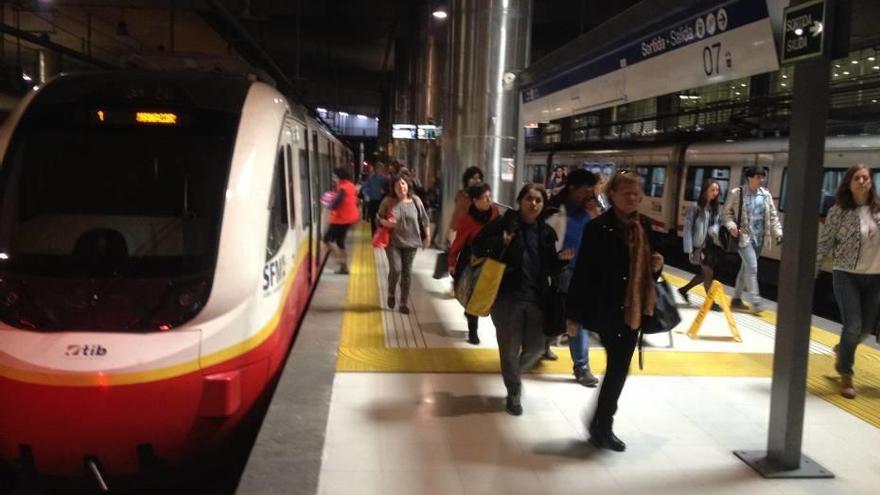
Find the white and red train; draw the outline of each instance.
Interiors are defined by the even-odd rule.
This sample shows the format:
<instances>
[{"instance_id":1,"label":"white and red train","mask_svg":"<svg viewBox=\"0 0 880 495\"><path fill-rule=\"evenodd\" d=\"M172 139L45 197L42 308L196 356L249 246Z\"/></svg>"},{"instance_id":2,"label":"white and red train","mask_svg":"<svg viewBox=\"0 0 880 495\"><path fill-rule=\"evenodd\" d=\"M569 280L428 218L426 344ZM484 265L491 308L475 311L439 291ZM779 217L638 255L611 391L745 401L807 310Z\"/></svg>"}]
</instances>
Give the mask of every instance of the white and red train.
<instances>
[{"instance_id":1,"label":"white and red train","mask_svg":"<svg viewBox=\"0 0 880 495\"><path fill-rule=\"evenodd\" d=\"M322 257L320 193L330 187L332 167L348 165L351 153L321 125L271 86L242 78L211 75L116 72L60 77L28 95L0 129L0 398L0 461L25 463L41 474L81 475L94 468L110 474L133 474L148 462L179 463L213 449L234 430L271 383L284 359L317 279Z\"/></svg>"}]
</instances>

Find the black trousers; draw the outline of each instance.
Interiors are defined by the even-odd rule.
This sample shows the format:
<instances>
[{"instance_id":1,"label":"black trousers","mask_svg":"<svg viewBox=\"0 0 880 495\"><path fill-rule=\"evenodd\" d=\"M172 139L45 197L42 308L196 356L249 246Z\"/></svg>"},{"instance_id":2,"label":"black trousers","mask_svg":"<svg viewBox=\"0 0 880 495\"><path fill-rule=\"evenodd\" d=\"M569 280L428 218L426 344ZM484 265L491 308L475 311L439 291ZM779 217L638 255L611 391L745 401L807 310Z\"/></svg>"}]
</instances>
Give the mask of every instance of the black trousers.
<instances>
[{"instance_id":1,"label":"black trousers","mask_svg":"<svg viewBox=\"0 0 880 495\"><path fill-rule=\"evenodd\" d=\"M606 351L607 359L606 372L599 391L597 408L592 423L601 430L610 430L613 423L613 417L617 410L619 398L628 375L630 365L637 343L638 332L622 324L619 330L607 330L600 333L602 344Z\"/></svg>"},{"instance_id":2,"label":"black trousers","mask_svg":"<svg viewBox=\"0 0 880 495\"><path fill-rule=\"evenodd\" d=\"M371 233L375 234L378 222L377 222L376 218L382 199L378 200L368 200L366 204L367 214L369 220L371 224Z\"/></svg>"}]
</instances>

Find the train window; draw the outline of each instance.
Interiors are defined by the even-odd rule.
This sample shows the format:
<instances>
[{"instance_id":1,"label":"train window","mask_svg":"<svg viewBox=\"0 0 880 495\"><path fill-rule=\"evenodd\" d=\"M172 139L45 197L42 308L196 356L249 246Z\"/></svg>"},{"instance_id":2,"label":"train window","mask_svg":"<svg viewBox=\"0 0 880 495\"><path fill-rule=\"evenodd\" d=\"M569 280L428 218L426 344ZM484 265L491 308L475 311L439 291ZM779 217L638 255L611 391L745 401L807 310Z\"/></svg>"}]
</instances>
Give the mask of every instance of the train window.
<instances>
[{"instance_id":1,"label":"train window","mask_svg":"<svg viewBox=\"0 0 880 495\"><path fill-rule=\"evenodd\" d=\"M284 154L283 149L279 149L272 181L269 204L269 225L267 237L266 257L267 261L275 256L283 243L289 225L287 213L287 197L285 184L284 163Z\"/></svg>"},{"instance_id":2,"label":"train window","mask_svg":"<svg viewBox=\"0 0 880 495\"><path fill-rule=\"evenodd\" d=\"M542 164L533 164L531 165L527 165L527 169L530 169L529 179L533 183L544 184L545 180L545 175L546 165Z\"/></svg>"},{"instance_id":3,"label":"train window","mask_svg":"<svg viewBox=\"0 0 880 495\"><path fill-rule=\"evenodd\" d=\"M821 217L826 216L829 209L834 205L836 192L839 185L845 172L845 169L828 169L823 173L822 186L820 194L819 213ZM787 192L788 172L788 168L783 170L783 175L779 210L784 212L787 207L788 197ZM879 183L880 178L876 172L874 178L875 184Z\"/></svg>"},{"instance_id":4,"label":"train window","mask_svg":"<svg viewBox=\"0 0 880 495\"><path fill-rule=\"evenodd\" d=\"M299 170L301 193L302 225L306 227L310 226L312 222L312 211L310 167L309 155L306 149L300 149L299 154Z\"/></svg>"},{"instance_id":5,"label":"train window","mask_svg":"<svg viewBox=\"0 0 880 495\"><path fill-rule=\"evenodd\" d=\"M662 197L663 195L664 185L666 177L666 171L664 166L652 166L650 167L637 167L637 173L641 176L643 183L643 190L645 195L651 197Z\"/></svg>"},{"instance_id":6,"label":"train window","mask_svg":"<svg viewBox=\"0 0 880 495\"><path fill-rule=\"evenodd\" d=\"M295 227L296 217L294 200L295 196L295 192L293 160L293 153L290 145L288 143L285 147L287 186L287 194L290 225L288 226L292 229Z\"/></svg>"},{"instance_id":7,"label":"train window","mask_svg":"<svg viewBox=\"0 0 880 495\"><path fill-rule=\"evenodd\" d=\"M697 201L699 197L702 187L705 181L711 179L718 182L721 190L719 200L722 204L725 201L727 192L730 186L730 167L719 167L705 166L703 167L689 167L686 178L685 191L684 199L687 201Z\"/></svg>"}]
</instances>

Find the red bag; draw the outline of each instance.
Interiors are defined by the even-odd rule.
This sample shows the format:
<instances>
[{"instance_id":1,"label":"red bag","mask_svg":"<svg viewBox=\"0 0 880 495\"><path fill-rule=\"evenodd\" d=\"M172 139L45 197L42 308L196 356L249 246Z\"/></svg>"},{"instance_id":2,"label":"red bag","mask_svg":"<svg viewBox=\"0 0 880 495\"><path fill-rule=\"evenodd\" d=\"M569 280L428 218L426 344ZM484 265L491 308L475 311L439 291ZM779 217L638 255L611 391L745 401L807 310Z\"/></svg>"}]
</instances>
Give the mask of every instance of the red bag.
<instances>
[{"instance_id":1,"label":"red bag","mask_svg":"<svg viewBox=\"0 0 880 495\"><path fill-rule=\"evenodd\" d=\"M390 229L383 226L379 226L376 231L374 235L372 240L372 244L374 248L386 248L390 242Z\"/></svg>"},{"instance_id":2,"label":"red bag","mask_svg":"<svg viewBox=\"0 0 880 495\"><path fill-rule=\"evenodd\" d=\"M383 249L387 247L390 242L390 237L391 231L389 228L379 225L375 233L372 240L372 244L374 248L379 248ZM389 208L387 213L386 220L393 220L394 216L391 212L391 208Z\"/></svg>"}]
</instances>

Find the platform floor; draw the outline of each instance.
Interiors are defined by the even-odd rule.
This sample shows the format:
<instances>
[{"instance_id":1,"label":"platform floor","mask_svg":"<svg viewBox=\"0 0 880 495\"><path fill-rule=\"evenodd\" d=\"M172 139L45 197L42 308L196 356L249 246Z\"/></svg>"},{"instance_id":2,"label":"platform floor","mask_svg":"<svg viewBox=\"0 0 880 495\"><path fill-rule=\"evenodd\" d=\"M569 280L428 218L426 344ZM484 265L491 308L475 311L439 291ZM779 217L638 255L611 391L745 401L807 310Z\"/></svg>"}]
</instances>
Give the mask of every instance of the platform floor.
<instances>
[{"instance_id":1,"label":"platform floor","mask_svg":"<svg viewBox=\"0 0 880 495\"><path fill-rule=\"evenodd\" d=\"M812 336L803 452L838 475L832 480L764 480L730 453L734 450L762 450L766 445L775 312L767 311L760 319L744 313L734 316L744 342L734 342L721 314L710 314L696 340L685 335L697 309L682 307L683 324L673 332L672 349L665 336L655 340L643 371L634 370L623 393L615 430L630 446L625 454L594 450L585 443L584 420L591 412L598 389L586 389L571 381L571 362L566 348L556 348L560 361L542 363L524 379L524 416L512 417L503 412L504 387L500 380L494 331L488 318L480 319L482 344L478 348L464 343L465 325L459 304L445 295L449 281L430 278L435 251L420 251L415 263L410 316L384 309L384 253L372 250L363 225L349 241L354 247L319 481L319 493L448 494L585 493L606 488L611 493L877 493L880 485L880 454L873 447L880 443L880 350L862 345L857 358L857 400L839 398L830 347L836 342L835 324L815 318ZM598 375L605 369L602 347L591 349L592 366ZM684 282L683 273L669 270L666 276L675 286Z\"/></svg>"}]
</instances>

